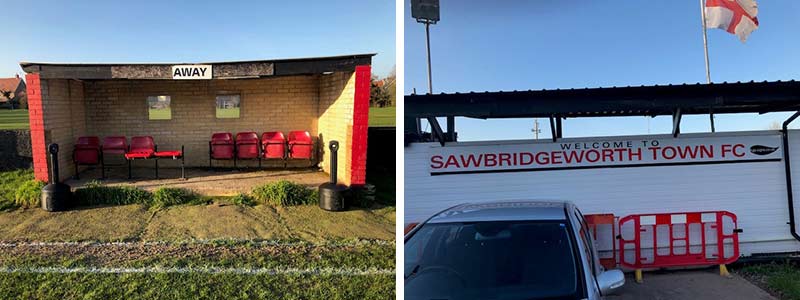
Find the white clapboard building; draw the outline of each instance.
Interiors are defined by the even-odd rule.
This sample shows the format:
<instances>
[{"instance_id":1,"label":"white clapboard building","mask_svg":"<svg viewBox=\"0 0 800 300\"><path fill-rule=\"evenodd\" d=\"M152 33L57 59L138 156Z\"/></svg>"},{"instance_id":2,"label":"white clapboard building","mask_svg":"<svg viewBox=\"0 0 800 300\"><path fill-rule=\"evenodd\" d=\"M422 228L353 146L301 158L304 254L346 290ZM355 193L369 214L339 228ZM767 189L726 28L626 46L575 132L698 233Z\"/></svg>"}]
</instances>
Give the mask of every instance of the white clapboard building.
<instances>
[{"instance_id":1,"label":"white clapboard building","mask_svg":"<svg viewBox=\"0 0 800 300\"><path fill-rule=\"evenodd\" d=\"M776 85L762 89L764 101L755 90L746 107L727 94L733 87L741 96L757 86L743 84L699 85L708 91L693 86L677 86L667 93L657 87L578 90L573 100L562 91L511 92L464 94L418 95L406 96L406 114L416 117L446 116L449 108L458 116L488 118L560 116L558 122L568 113L572 117L596 116L586 112L600 109L586 104L588 99L601 95L609 99L617 92L620 101L598 101L612 109L616 106L630 109L625 115L662 115L672 113L675 126L673 134L502 141L456 142L448 132L436 132L439 124L432 124L434 141L418 140L407 141L404 152L405 224L417 223L444 209L458 204L508 200L562 200L574 202L585 214L613 214L619 217L636 214L712 211L730 211L738 217L740 250L742 255L800 251L800 243L791 233L787 172L800 181L800 131L787 130L788 153L781 130L679 134L681 113L703 113L690 101L671 100L684 93L697 95L693 100L701 104L706 97L718 106L714 109L728 113L749 112L778 106L771 94L780 91ZM783 111L798 110L798 102L787 97ZM794 195L800 193L800 183L796 180L789 183ZM553 119L553 136L561 137L560 124ZM653 109L649 111L636 111L636 105ZM526 101L538 102L542 105L525 105ZM559 101L559 105L548 106L548 101ZM437 134L446 143L435 140ZM797 90L797 82L790 85ZM414 132L412 125L406 132ZM800 214L796 204L795 215ZM669 93L671 98L660 97Z\"/></svg>"}]
</instances>

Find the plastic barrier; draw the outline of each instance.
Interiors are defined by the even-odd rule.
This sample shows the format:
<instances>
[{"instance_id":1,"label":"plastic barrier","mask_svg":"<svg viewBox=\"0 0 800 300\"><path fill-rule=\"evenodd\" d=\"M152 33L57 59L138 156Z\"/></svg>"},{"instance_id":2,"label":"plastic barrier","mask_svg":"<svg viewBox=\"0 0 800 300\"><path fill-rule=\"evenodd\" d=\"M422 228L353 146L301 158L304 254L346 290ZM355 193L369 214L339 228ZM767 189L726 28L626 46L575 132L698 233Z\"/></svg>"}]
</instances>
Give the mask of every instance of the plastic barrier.
<instances>
[{"instance_id":1,"label":"plastic barrier","mask_svg":"<svg viewBox=\"0 0 800 300\"><path fill-rule=\"evenodd\" d=\"M736 215L726 211L708 211L700 212L649 214L630 215L619 219L619 262L622 266L637 269L637 277L640 277L640 269L654 268L707 265L719 265L722 273L725 264L731 263L737 260L739 256L739 247L738 234L742 231L738 228Z\"/></svg>"},{"instance_id":2,"label":"plastic barrier","mask_svg":"<svg viewBox=\"0 0 800 300\"><path fill-rule=\"evenodd\" d=\"M616 235L616 224L617 218L612 214L586 214L584 217L596 244L596 248L598 252L600 264L607 269L613 269L617 267L616 250L616 243L615 239Z\"/></svg>"}]
</instances>

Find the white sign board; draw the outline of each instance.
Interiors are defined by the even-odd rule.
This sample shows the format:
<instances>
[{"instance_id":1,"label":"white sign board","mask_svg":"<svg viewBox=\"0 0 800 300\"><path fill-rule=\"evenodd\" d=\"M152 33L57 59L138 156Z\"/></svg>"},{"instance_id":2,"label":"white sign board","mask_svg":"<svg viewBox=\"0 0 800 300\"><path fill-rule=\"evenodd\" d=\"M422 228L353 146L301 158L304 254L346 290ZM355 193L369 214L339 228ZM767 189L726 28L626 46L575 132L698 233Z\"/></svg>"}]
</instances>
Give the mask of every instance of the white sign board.
<instances>
[{"instance_id":1,"label":"white sign board","mask_svg":"<svg viewBox=\"0 0 800 300\"><path fill-rule=\"evenodd\" d=\"M432 146L429 151L429 171L431 175L441 175L483 173L540 171L577 169L628 167L666 166L671 165L710 164L780 161L782 156L780 135L761 135L748 137L727 136L723 137L671 138L657 138L586 140L580 142L495 144L491 145L460 145L440 147Z\"/></svg>"},{"instance_id":2,"label":"white sign board","mask_svg":"<svg viewBox=\"0 0 800 300\"><path fill-rule=\"evenodd\" d=\"M172 68L172 74L173 79L179 80L204 79L212 79L212 65L173 65Z\"/></svg>"}]
</instances>

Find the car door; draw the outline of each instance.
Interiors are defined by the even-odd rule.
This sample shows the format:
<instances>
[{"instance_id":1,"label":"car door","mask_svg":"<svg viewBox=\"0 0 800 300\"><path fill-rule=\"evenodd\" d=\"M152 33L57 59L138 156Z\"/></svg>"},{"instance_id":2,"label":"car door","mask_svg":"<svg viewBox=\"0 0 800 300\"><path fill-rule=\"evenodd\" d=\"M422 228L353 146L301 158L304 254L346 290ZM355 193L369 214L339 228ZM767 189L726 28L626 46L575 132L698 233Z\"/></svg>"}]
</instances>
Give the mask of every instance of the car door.
<instances>
[{"instance_id":1,"label":"car door","mask_svg":"<svg viewBox=\"0 0 800 300\"><path fill-rule=\"evenodd\" d=\"M585 218L578 208L575 209L576 216L581 224L581 228L586 228L580 234L584 235L589 247L589 252L591 253L592 269L594 274L598 275L604 271L604 270L599 260L599 256L596 247L596 242L593 237L591 233L591 229L586 222Z\"/></svg>"},{"instance_id":2,"label":"car door","mask_svg":"<svg viewBox=\"0 0 800 300\"><path fill-rule=\"evenodd\" d=\"M579 247L581 251L582 262L586 275L586 282L589 293L589 299L598 299L600 296L600 291L595 277L603 271L599 267L599 260L595 251L594 242L591 236L588 226L579 210L573 206L569 213L574 225L575 234L579 243Z\"/></svg>"}]
</instances>

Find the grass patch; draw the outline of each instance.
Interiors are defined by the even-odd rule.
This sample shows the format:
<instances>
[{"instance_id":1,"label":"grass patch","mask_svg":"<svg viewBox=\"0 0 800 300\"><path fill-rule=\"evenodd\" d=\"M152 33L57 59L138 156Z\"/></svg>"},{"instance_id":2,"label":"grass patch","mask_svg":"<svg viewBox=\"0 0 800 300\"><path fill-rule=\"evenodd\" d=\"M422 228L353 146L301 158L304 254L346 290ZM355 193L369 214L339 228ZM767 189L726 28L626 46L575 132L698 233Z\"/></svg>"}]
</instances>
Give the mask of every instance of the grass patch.
<instances>
[{"instance_id":1,"label":"grass patch","mask_svg":"<svg viewBox=\"0 0 800 300\"><path fill-rule=\"evenodd\" d=\"M240 116L240 108L236 107L238 108L216 108L216 118L239 118Z\"/></svg>"},{"instance_id":2,"label":"grass patch","mask_svg":"<svg viewBox=\"0 0 800 300\"><path fill-rule=\"evenodd\" d=\"M26 182L34 179L33 171L29 169L22 170L19 170L0 172L0 210L8 210L16 207L15 198L16 190Z\"/></svg>"},{"instance_id":3,"label":"grass patch","mask_svg":"<svg viewBox=\"0 0 800 300\"><path fill-rule=\"evenodd\" d=\"M197 239L207 240L220 239L246 239L287 240L293 238L293 234L280 221L280 216L270 210L265 214L258 214L251 208L233 205L205 205L203 206L174 206L158 212L146 227L142 239L148 241L183 241Z\"/></svg>"},{"instance_id":4,"label":"grass patch","mask_svg":"<svg viewBox=\"0 0 800 300\"><path fill-rule=\"evenodd\" d=\"M5 109L0 109L0 129L29 129L29 123L28 110L20 109L11 110Z\"/></svg>"},{"instance_id":5,"label":"grass patch","mask_svg":"<svg viewBox=\"0 0 800 300\"><path fill-rule=\"evenodd\" d=\"M254 188L252 193L255 200L260 203L278 206L309 205L318 203L318 191L296 183L286 180L281 180L274 182L265 184Z\"/></svg>"},{"instance_id":6,"label":"grass patch","mask_svg":"<svg viewBox=\"0 0 800 300\"><path fill-rule=\"evenodd\" d=\"M175 205L188 204L207 204L212 199L208 197L202 197L186 189L180 188L161 187L157 189L152 193L148 191L131 186L106 186L97 181L91 181L82 188L75 190L74 195L78 206L116 205L140 204L157 209Z\"/></svg>"},{"instance_id":7,"label":"grass patch","mask_svg":"<svg viewBox=\"0 0 800 300\"><path fill-rule=\"evenodd\" d=\"M230 203L237 205L248 206L254 206L256 203L254 198L248 195L243 193L239 193L229 199Z\"/></svg>"},{"instance_id":8,"label":"grass patch","mask_svg":"<svg viewBox=\"0 0 800 300\"><path fill-rule=\"evenodd\" d=\"M154 196L149 192L132 186L105 186L97 181L91 181L82 188L75 190L74 195L78 205L83 206L106 205L149 204Z\"/></svg>"},{"instance_id":9,"label":"grass patch","mask_svg":"<svg viewBox=\"0 0 800 300\"><path fill-rule=\"evenodd\" d=\"M275 209L292 234L303 240L314 241L322 241L334 239L350 239L354 238L365 239L377 239L388 240L393 239L395 232L394 222L386 218L376 210L363 210L353 209L341 212L331 212L325 211L315 206L295 206L291 207L276 207ZM256 206L256 210L268 209L268 207Z\"/></svg>"},{"instance_id":10,"label":"grass patch","mask_svg":"<svg viewBox=\"0 0 800 300\"><path fill-rule=\"evenodd\" d=\"M768 289L781 295L781 298L788 299L800 299L800 266L794 263L786 262L782 263L776 263L752 265L745 266L740 272L746 277L754 281L760 285L766 285Z\"/></svg>"},{"instance_id":11,"label":"grass patch","mask_svg":"<svg viewBox=\"0 0 800 300\"><path fill-rule=\"evenodd\" d=\"M151 109L153 108L149 109L149 120L168 120L172 118L171 115L171 109L168 108L164 109Z\"/></svg>"},{"instance_id":12,"label":"grass patch","mask_svg":"<svg viewBox=\"0 0 800 300\"><path fill-rule=\"evenodd\" d=\"M392 127L396 126L396 107L369 107L369 127Z\"/></svg>"},{"instance_id":13,"label":"grass patch","mask_svg":"<svg viewBox=\"0 0 800 300\"><path fill-rule=\"evenodd\" d=\"M41 181L33 179L25 182L15 191L15 205L26 208L31 208L38 207L41 201L42 189L45 185L45 183Z\"/></svg>"},{"instance_id":14,"label":"grass patch","mask_svg":"<svg viewBox=\"0 0 800 300\"><path fill-rule=\"evenodd\" d=\"M151 204L153 208L162 208L170 206L186 204L201 204L205 199L187 189L180 188L160 187L153 192L153 196Z\"/></svg>"},{"instance_id":15,"label":"grass patch","mask_svg":"<svg viewBox=\"0 0 800 300\"><path fill-rule=\"evenodd\" d=\"M0 213L0 240L7 241L93 241L97 240L108 241L134 240L139 238L139 234L146 225L151 213L142 205L126 205L124 206L94 207L90 209L78 209L54 213L39 209L19 210L8 212Z\"/></svg>"},{"instance_id":16,"label":"grass patch","mask_svg":"<svg viewBox=\"0 0 800 300\"><path fill-rule=\"evenodd\" d=\"M4 275L0 282L0 298L5 299L191 299L215 299L219 298L232 299L395 299L395 280L393 275L347 276L323 275L251 275L229 274L201 274L197 273L183 274L122 274L118 275L106 274L36 274L14 273Z\"/></svg>"}]
</instances>

